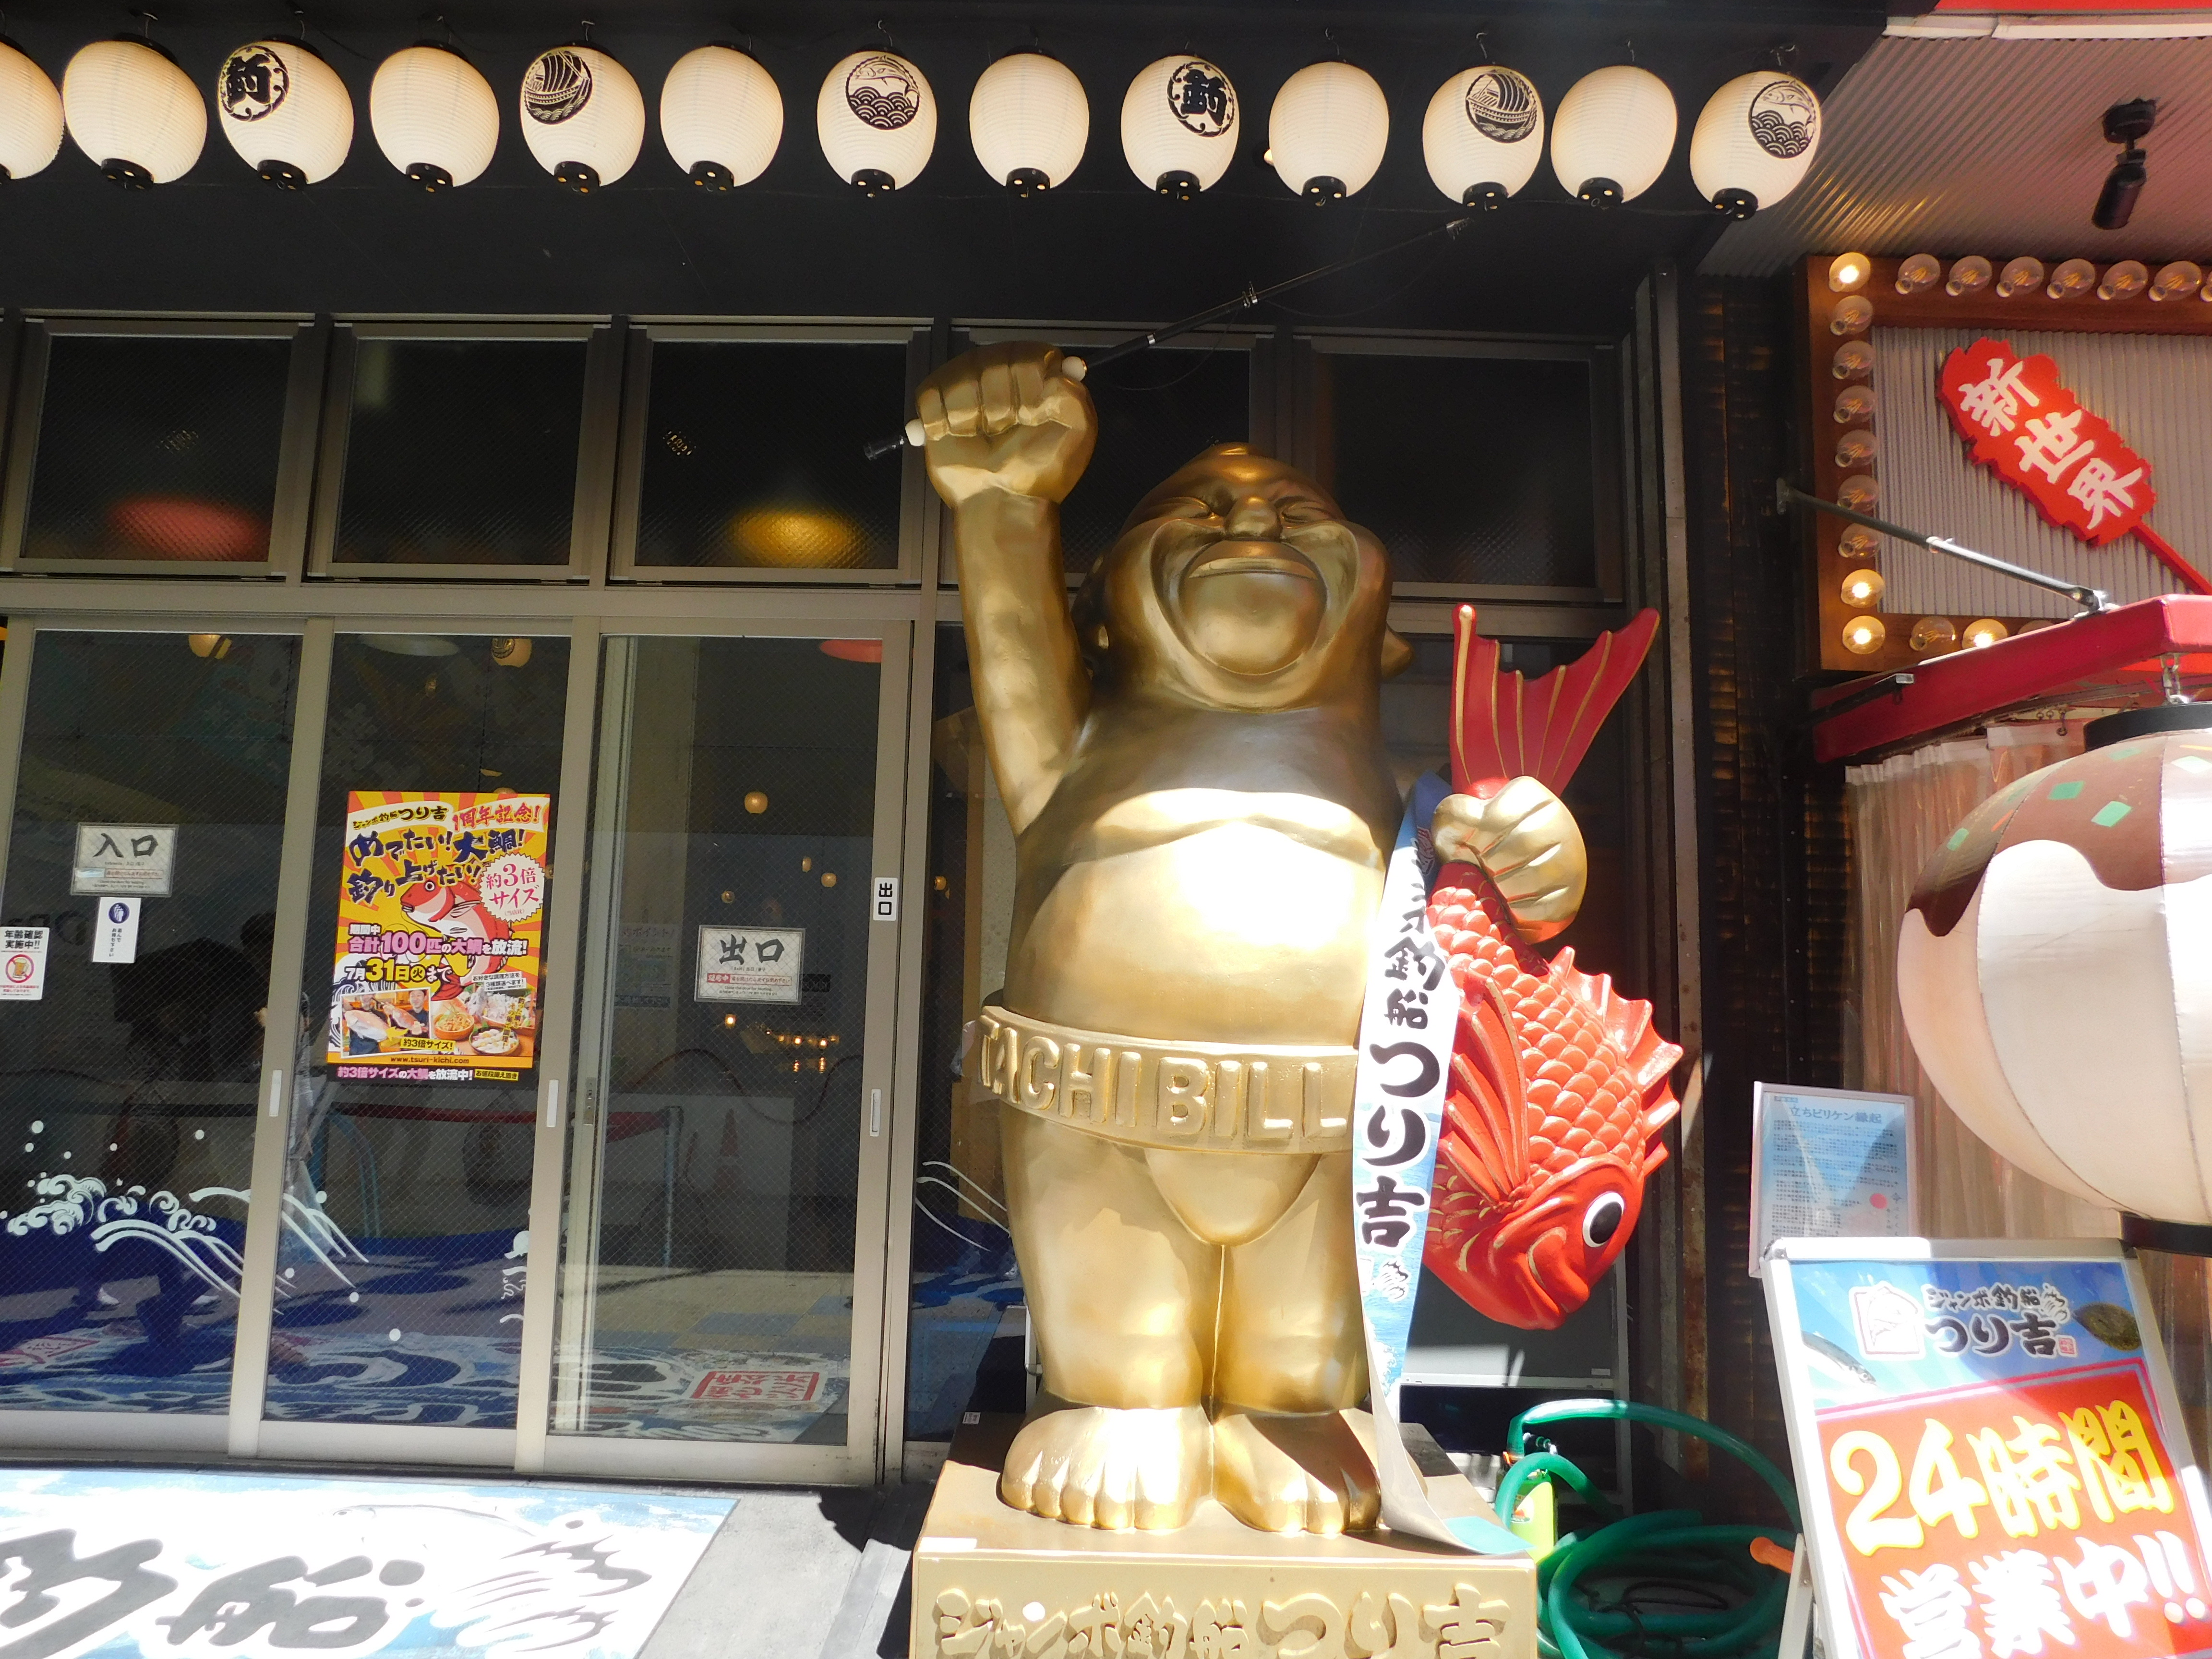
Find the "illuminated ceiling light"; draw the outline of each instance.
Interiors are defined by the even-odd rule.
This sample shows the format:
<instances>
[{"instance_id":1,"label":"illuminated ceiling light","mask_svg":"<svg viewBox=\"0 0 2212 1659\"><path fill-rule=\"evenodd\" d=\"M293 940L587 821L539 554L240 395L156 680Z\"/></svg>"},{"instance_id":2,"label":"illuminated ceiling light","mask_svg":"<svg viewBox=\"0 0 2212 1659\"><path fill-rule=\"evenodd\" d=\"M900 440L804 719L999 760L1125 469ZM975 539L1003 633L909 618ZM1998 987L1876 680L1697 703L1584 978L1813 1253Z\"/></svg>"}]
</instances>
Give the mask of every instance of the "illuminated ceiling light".
<instances>
[{"instance_id":1,"label":"illuminated ceiling light","mask_svg":"<svg viewBox=\"0 0 2212 1659\"><path fill-rule=\"evenodd\" d=\"M0 40L0 179L22 179L43 170L58 155L64 130L62 99L51 80L33 60L9 43Z\"/></svg>"},{"instance_id":2,"label":"illuminated ceiling light","mask_svg":"<svg viewBox=\"0 0 2212 1659\"><path fill-rule=\"evenodd\" d=\"M334 70L305 42L262 40L239 47L226 57L217 74L216 97L220 127L234 150L267 182L283 189L298 189L331 176L346 159L355 134L355 114L346 87Z\"/></svg>"},{"instance_id":3,"label":"illuminated ceiling light","mask_svg":"<svg viewBox=\"0 0 2212 1659\"><path fill-rule=\"evenodd\" d=\"M1896 292L1901 295L1908 295L1932 287L1943 275L1940 259L1930 254L1923 253L1911 256L1900 262L1894 283Z\"/></svg>"},{"instance_id":4,"label":"illuminated ceiling light","mask_svg":"<svg viewBox=\"0 0 2212 1659\"><path fill-rule=\"evenodd\" d=\"M1698 192L1717 211L1742 220L1784 199L1799 185L1814 158L1820 131L1820 104L1810 87L1795 77L1774 70L1741 75L1723 84L1706 103L1693 129L1690 149L1690 167Z\"/></svg>"},{"instance_id":5,"label":"illuminated ceiling light","mask_svg":"<svg viewBox=\"0 0 2212 1659\"><path fill-rule=\"evenodd\" d=\"M709 45L690 51L671 68L659 96L660 133L672 156L696 186L723 191L751 182L764 172L779 149L784 125L784 106L775 78L750 56L726 46Z\"/></svg>"},{"instance_id":6,"label":"illuminated ceiling light","mask_svg":"<svg viewBox=\"0 0 2212 1659\"><path fill-rule=\"evenodd\" d=\"M196 86L165 51L142 38L123 38L91 43L79 51L65 69L62 94L69 134L112 181L125 188L139 189L173 181L190 170L200 155L206 135L206 109Z\"/></svg>"},{"instance_id":7,"label":"illuminated ceiling light","mask_svg":"<svg viewBox=\"0 0 2212 1659\"><path fill-rule=\"evenodd\" d=\"M1861 252L1849 252L1838 255L1830 263L1826 280L1832 292L1848 293L1862 286L1868 279L1871 271L1871 262L1868 256Z\"/></svg>"},{"instance_id":8,"label":"illuminated ceiling light","mask_svg":"<svg viewBox=\"0 0 2212 1659\"><path fill-rule=\"evenodd\" d=\"M1546 113L1540 96L1529 78L1510 68L1487 64L1462 71L1439 87L1429 103L1422 130L1423 155L1432 182L1449 200L1496 210L1526 185L1543 156Z\"/></svg>"},{"instance_id":9,"label":"illuminated ceiling light","mask_svg":"<svg viewBox=\"0 0 2212 1659\"><path fill-rule=\"evenodd\" d=\"M1863 655L1873 654L1882 648L1887 638L1886 626L1880 617L1874 616L1860 616L1850 618L1844 626L1841 635L1842 642L1846 650L1855 654Z\"/></svg>"},{"instance_id":10,"label":"illuminated ceiling light","mask_svg":"<svg viewBox=\"0 0 2212 1659\"><path fill-rule=\"evenodd\" d=\"M1963 645L1969 648L1986 647L2007 638L2010 630L2002 623L1993 618L1983 618L1970 623L1961 635Z\"/></svg>"},{"instance_id":11,"label":"illuminated ceiling light","mask_svg":"<svg viewBox=\"0 0 2212 1659\"><path fill-rule=\"evenodd\" d=\"M1087 98L1079 79L1066 65L1041 52L1012 52L991 64L979 78L972 93L969 115L971 142L978 161L991 177L1023 198L1063 184L1079 164L1086 149L1091 119Z\"/></svg>"},{"instance_id":12,"label":"illuminated ceiling light","mask_svg":"<svg viewBox=\"0 0 2212 1659\"><path fill-rule=\"evenodd\" d=\"M485 172L495 151L499 133L498 100L486 79L457 52L441 45L425 43L405 48L384 61L373 80L370 98L370 125L380 148L393 167L427 192L467 185Z\"/></svg>"},{"instance_id":13,"label":"illuminated ceiling light","mask_svg":"<svg viewBox=\"0 0 2212 1659\"><path fill-rule=\"evenodd\" d=\"M2096 285L2095 266L2088 259L2077 258L2066 260L2052 271L2045 290L2046 295L2052 300L2066 300L2075 298L2091 290Z\"/></svg>"},{"instance_id":14,"label":"illuminated ceiling light","mask_svg":"<svg viewBox=\"0 0 2212 1659\"><path fill-rule=\"evenodd\" d=\"M1212 63L1182 55L1156 59L1132 80L1122 105L1121 132L1125 156L1133 173L1146 187L1176 200L1188 201L1218 181L1234 159L1240 127L1238 100L1230 78Z\"/></svg>"},{"instance_id":15,"label":"illuminated ceiling light","mask_svg":"<svg viewBox=\"0 0 2212 1659\"><path fill-rule=\"evenodd\" d=\"M1286 185L1317 206L1355 194L1372 179L1383 157L1389 133L1389 106L1381 88L1369 73L1345 62L1326 61L1309 65L1291 76L1278 93L1270 111L1267 142L1273 166Z\"/></svg>"},{"instance_id":16,"label":"illuminated ceiling light","mask_svg":"<svg viewBox=\"0 0 2212 1659\"><path fill-rule=\"evenodd\" d=\"M1832 315L1830 325L1832 332L1840 335L1853 335L1863 333L1872 322L1875 311L1871 303L1863 295L1850 295L1838 302Z\"/></svg>"},{"instance_id":17,"label":"illuminated ceiling light","mask_svg":"<svg viewBox=\"0 0 2212 1659\"><path fill-rule=\"evenodd\" d=\"M548 49L533 59L523 76L520 94L522 133L531 153L557 181L582 194L617 181L635 166L647 128L644 100L635 77L613 57L586 43L572 43Z\"/></svg>"},{"instance_id":18,"label":"illuminated ceiling light","mask_svg":"<svg viewBox=\"0 0 2212 1659\"><path fill-rule=\"evenodd\" d=\"M1908 638L1908 646L1915 652L1946 653L1957 647L1958 636L1956 626L1947 616L1921 617L1915 623Z\"/></svg>"},{"instance_id":19,"label":"illuminated ceiling light","mask_svg":"<svg viewBox=\"0 0 2212 1659\"><path fill-rule=\"evenodd\" d=\"M2039 260L2026 255L2008 262L1998 280L1996 289L2000 297L2008 298L2018 293L2042 286L2045 269Z\"/></svg>"},{"instance_id":20,"label":"illuminated ceiling light","mask_svg":"<svg viewBox=\"0 0 2212 1659\"><path fill-rule=\"evenodd\" d=\"M2154 125L2158 100L2142 98L2114 104L2105 112L2101 123L2106 141L2124 147L2104 184L2091 216L2094 226L2109 231L2126 228L2147 179L2147 154L2140 146Z\"/></svg>"},{"instance_id":21,"label":"illuminated ceiling light","mask_svg":"<svg viewBox=\"0 0 2212 1659\"><path fill-rule=\"evenodd\" d=\"M1885 579L1879 571L1870 568L1858 568L1850 572L1843 579L1840 590L1843 604L1856 608L1869 608L1879 602L1886 586Z\"/></svg>"},{"instance_id":22,"label":"illuminated ceiling light","mask_svg":"<svg viewBox=\"0 0 2212 1659\"><path fill-rule=\"evenodd\" d=\"M2191 260L2177 260L2162 266L2153 279L2148 291L2151 301L2160 302L2188 298L2203 284L2205 275L2202 268Z\"/></svg>"},{"instance_id":23,"label":"illuminated ceiling light","mask_svg":"<svg viewBox=\"0 0 2212 1659\"><path fill-rule=\"evenodd\" d=\"M895 52L872 51L853 53L834 66L823 82L817 106L817 132L824 157L837 174L872 197L904 187L920 175L931 159L938 128L938 107L930 85L917 66Z\"/></svg>"},{"instance_id":24,"label":"illuminated ceiling light","mask_svg":"<svg viewBox=\"0 0 2212 1659\"><path fill-rule=\"evenodd\" d=\"M1617 205L1644 194L1664 171L1674 142L1679 120L1673 96L1660 78L1634 65L1613 65L1595 70L1575 83L1560 104L1552 130L1551 156L1558 179L1571 196L1601 207Z\"/></svg>"},{"instance_id":25,"label":"illuminated ceiling light","mask_svg":"<svg viewBox=\"0 0 2212 1659\"><path fill-rule=\"evenodd\" d=\"M1946 286L1946 293L1954 297L1979 293L1990 286L1994 273L1990 262L1980 255L1961 258L1953 264Z\"/></svg>"},{"instance_id":26,"label":"illuminated ceiling light","mask_svg":"<svg viewBox=\"0 0 2212 1659\"><path fill-rule=\"evenodd\" d=\"M2109 267L2097 289L2099 299L2108 301L2128 300L2143 293L2148 286L2149 274L2146 266L2140 261L2125 260Z\"/></svg>"}]
</instances>

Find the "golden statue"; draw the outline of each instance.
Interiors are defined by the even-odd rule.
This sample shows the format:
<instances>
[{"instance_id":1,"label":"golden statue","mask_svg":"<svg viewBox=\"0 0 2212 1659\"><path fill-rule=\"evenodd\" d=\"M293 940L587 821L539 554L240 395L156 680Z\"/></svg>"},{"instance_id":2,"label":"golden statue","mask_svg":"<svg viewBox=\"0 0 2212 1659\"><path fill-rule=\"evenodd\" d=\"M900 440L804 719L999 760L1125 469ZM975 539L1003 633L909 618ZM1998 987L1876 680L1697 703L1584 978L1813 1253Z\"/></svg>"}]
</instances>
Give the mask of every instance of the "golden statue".
<instances>
[{"instance_id":1,"label":"golden statue","mask_svg":"<svg viewBox=\"0 0 2212 1659\"><path fill-rule=\"evenodd\" d=\"M1349 1119L1370 930L1403 810L1379 729L1379 681L1411 659L1386 622L1391 581L1385 550L1309 477L1241 444L1214 447L1150 492L1070 605L1058 536L1058 506L1082 474L1097 437L1091 399L1052 347L1022 343L974 350L933 374L918 398L929 477L951 510L978 717L1016 837L1018 889L1002 1002L981 1012L967 1076L1000 1104L1010 1220L1044 1368L1044 1392L1009 1452L1000 1488L1007 1504L1042 1516L1103 1528L1180 1527L1209 1492L1247 1525L1275 1532L1363 1530L1377 1518L1376 1479L1357 1407L1367 1389L1351 1219ZM1447 797L1433 825L1443 857L1480 856L1529 938L1557 933L1581 903L1584 858L1572 817L1545 786L1524 778L1494 798Z\"/></svg>"}]
</instances>

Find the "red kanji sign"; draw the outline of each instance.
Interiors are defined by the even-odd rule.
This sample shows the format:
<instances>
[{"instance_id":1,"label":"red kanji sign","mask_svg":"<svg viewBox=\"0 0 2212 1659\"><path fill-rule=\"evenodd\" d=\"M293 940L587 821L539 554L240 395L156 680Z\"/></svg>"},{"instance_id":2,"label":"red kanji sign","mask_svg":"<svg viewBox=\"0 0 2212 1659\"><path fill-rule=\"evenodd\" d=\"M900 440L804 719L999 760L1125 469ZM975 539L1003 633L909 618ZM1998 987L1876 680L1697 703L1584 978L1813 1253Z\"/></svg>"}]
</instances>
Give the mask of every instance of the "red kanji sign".
<instances>
[{"instance_id":1,"label":"red kanji sign","mask_svg":"<svg viewBox=\"0 0 2212 1659\"><path fill-rule=\"evenodd\" d=\"M1950 354L1942 370L1938 392L1955 428L1970 444L1972 458L2030 496L2045 519L2096 546L2138 529L2155 501L2148 462L2130 449L2110 424L2086 408L2061 382L2056 363L2045 355L2021 359L2008 343L1984 338Z\"/></svg>"}]
</instances>

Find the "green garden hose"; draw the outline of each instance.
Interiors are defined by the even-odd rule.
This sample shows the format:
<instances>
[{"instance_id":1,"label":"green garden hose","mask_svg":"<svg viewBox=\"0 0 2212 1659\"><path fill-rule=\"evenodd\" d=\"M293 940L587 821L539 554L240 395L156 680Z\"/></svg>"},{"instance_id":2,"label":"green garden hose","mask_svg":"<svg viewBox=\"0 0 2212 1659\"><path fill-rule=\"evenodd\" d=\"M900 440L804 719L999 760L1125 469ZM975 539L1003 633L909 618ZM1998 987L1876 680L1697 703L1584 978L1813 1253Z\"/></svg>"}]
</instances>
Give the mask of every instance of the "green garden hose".
<instances>
[{"instance_id":1,"label":"green garden hose","mask_svg":"<svg viewBox=\"0 0 2212 1659\"><path fill-rule=\"evenodd\" d=\"M1523 1490L1546 1476L1565 1486L1600 1516L1601 1524L1587 1533L1565 1534L1539 1562L1540 1651L1553 1659L1776 1659L1788 1577L1750 1558L1748 1546L1761 1536L1790 1550L1800 1520L1794 1486L1771 1462L1742 1439L1700 1419L1638 1402L1592 1399L1548 1402L1519 1414L1507 1427L1507 1450L1518 1457L1498 1484L1496 1512L1508 1524ZM1635 1421L1701 1438L1733 1454L1753 1470L1778 1496L1790 1520L1790 1533L1750 1525L1708 1525L1695 1510L1671 1510L1621 1518L1577 1467L1554 1450L1526 1451L1527 1431L1531 1425L1589 1419ZM1710 1607L1644 1610L1631 1597L1653 1582L1711 1601ZM1577 1586L1592 1575L1609 1581L1641 1580L1608 1601ZM1738 1591L1741 1599L1729 1605L1720 1587Z\"/></svg>"}]
</instances>

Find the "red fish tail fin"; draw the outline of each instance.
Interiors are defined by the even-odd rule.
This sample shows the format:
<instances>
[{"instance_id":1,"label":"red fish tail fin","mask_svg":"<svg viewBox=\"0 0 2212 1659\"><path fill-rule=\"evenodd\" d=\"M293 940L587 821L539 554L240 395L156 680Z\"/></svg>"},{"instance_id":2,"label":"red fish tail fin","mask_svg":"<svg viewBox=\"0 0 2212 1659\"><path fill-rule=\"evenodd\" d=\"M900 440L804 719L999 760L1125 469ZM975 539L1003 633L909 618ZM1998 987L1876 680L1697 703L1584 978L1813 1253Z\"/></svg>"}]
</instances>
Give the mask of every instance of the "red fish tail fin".
<instances>
[{"instance_id":1,"label":"red fish tail fin","mask_svg":"<svg viewBox=\"0 0 2212 1659\"><path fill-rule=\"evenodd\" d=\"M1684 1050L1658 1036L1649 1002L1618 995L1608 975L1591 975L1574 967L1572 947L1563 947L1553 962L1556 981L1604 1028L1625 1056L1627 1076L1639 1104L1641 1145L1623 1147L1623 1155L1632 1159L1640 1154L1645 1176L1664 1162L1668 1153L1659 1136L1681 1110L1668 1080Z\"/></svg>"},{"instance_id":2,"label":"red fish tail fin","mask_svg":"<svg viewBox=\"0 0 2212 1659\"><path fill-rule=\"evenodd\" d=\"M1463 792L1480 781L1531 775L1555 792L1564 789L1605 719L1641 666L1658 624L1657 611L1647 608L1620 631L1602 633L1583 657L1532 682L1518 672L1499 669L1499 642L1476 635L1474 606L1461 605L1456 615L1452 745L1454 787Z\"/></svg>"}]
</instances>

